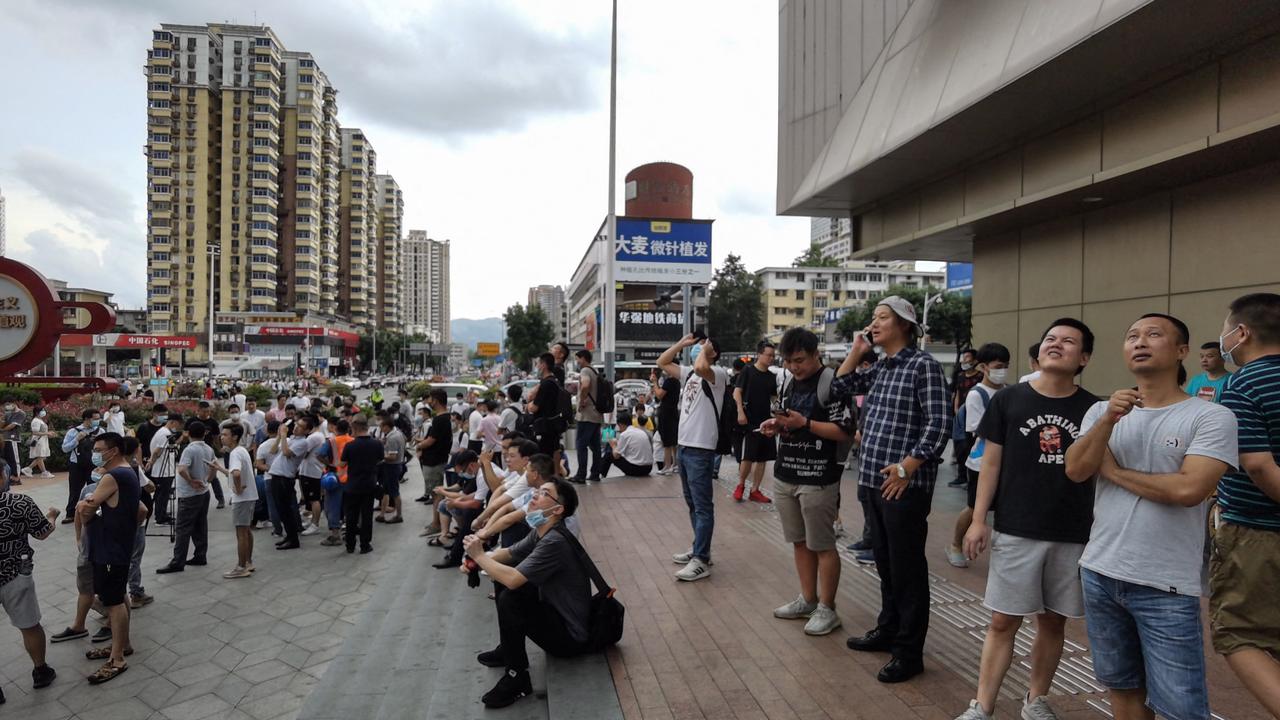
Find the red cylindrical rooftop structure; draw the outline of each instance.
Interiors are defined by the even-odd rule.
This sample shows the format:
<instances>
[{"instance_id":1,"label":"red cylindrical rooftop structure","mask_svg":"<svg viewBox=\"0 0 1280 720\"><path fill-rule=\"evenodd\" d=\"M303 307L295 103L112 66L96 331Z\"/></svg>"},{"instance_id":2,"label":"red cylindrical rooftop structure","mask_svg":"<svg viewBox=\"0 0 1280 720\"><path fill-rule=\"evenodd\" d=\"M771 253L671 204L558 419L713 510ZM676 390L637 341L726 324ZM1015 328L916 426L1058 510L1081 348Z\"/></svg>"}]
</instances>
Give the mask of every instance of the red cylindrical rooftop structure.
<instances>
[{"instance_id":1,"label":"red cylindrical rooftop structure","mask_svg":"<svg viewBox=\"0 0 1280 720\"><path fill-rule=\"evenodd\" d=\"M652 218L692 219L692 196L693 176L690 170L678 164L667 162L654 162L637 167L630 171L625 177L625 215L629 217Z\"/></svg>"}]
</instances>

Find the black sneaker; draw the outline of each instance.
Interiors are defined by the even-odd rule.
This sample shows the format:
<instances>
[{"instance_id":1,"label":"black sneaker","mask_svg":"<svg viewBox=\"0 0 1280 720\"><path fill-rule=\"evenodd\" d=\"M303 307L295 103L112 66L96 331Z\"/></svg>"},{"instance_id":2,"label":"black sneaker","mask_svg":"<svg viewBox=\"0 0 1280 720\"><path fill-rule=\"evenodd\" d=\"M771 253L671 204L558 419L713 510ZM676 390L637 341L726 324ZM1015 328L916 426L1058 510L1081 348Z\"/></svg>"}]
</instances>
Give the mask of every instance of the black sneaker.
<instances>
[{"instance_id":1,"label":"black sneaker","mask_svg":"<svg viewBox=\"0 0 1280 720\"><path fill-rule=\"evenodd\" d=\"M112 630L108 625L100 628L91 638L91 642L96 643L108 642L112 640Z\"/></svg>"},{"instance_id":2,"label":"black sneaker","mask_svg":"<svg viewBox=\"0 0 1280 720\"><path fill-rule=\"evenodd\" d=\"M507 707L523 697L532 694L532 689L530 676L527 670L518 671L509 669L492 689L482 697L483 704L488 708L498 708Z\"/></svg>"},{"instance_id":3,"label":"black sneaker","mask_svg":"<svg viewBox=\"0 0 1280 720\"><path fill-rule=\"evenodd\" d=\"M505 666L505 661L499 647L492 650L479 653L476 658L479 663L485 667L500 668Z\"/></svg>"},{"instance_id":4,"label":"black sneaker","mask_svg":"<svg viewBox=\"0 0 1280 720\"><path fill-rule=\"evenodd\" d=\"M871 542L861 539L856 542L849 545L848 549L855 552L872 550L873 548Z\"/></svg>"},{"instance_id":5,"label":"black sneaker","mask_svg":"<svg viewBox=\"0 0 1280 720\"><path fill-rule=\"evenodd\" d=\"M71 628L67 628L62 631L51 635L50 639L52 643L57 643L85 637L89 634L87 629L77 630Z\"/></svg>"},{"instance_id":6,"label":"black sneaker","mask_svg":"<svg viewBox=\"0 0 1280 720\"><path fill-rule=\"evenodd\" d=\"M179 572L183 572L184 566L171 563L170 564L156 569L156 574L166 574Z\"/></svg>"},{"instance_id":7,"label":"black sneaker","mask_svg":"<svg viewBox=\"0 0 1280 720\"><path fill-rule=\"evenodd\" d=\"M56 676L55 670L50 666L46 664L32 670L33 688L38 689L49 686L53 681Z\"/></svg>"},{"instance_id":8,"label":"black sneaker","mask_svg":"<svg viewBox=\"0 0 1280 720\"><path fill-rule=\"evenodd\" d=\"M186 561L186 565L199 566L207 566L207 559L203 558L191 558Z\"/></svg>"}]
</instances>

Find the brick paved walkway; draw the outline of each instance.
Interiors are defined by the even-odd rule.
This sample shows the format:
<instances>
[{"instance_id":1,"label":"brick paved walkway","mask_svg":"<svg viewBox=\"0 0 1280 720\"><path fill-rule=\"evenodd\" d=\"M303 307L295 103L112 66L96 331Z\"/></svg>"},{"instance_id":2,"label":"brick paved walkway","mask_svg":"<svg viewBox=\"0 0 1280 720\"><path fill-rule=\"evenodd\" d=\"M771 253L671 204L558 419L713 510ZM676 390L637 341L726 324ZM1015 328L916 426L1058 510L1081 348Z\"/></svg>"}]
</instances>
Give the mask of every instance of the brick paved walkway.
<instances>
[{"instance_id":1,"label":"brick paved walkway","mask_svg":"<svg viewBox=\"0 0 1280 720\"><path fill-rule=\"evenodd\" d=\"M627 636L609 658L626 720L739 718L743 720L845 718L950 719L973 698L982 640L989 614L979 604L986 576L985 559L966 570L951 568L942 557L956 514L964 503L963 490L945 488L946 470L935 494L929 558L934 577L933 610L924 675L901 685L882 685L874 677L887 655L854 653L845 648L845 638L872 628L880 600L874 567L859 566L846 554L837 606L845 627L826 637L804 636L801 622L775 620L771 611L798 593L790 547L783 542L773 508L750 503L735 504L729 495L737 468L727 458L716 495L717 513L711 578L691 584L674 582L670 554L688 548L692 536L678 478L613 479L584 491L584 535L628 609ZM1051 701L1062 718L1097 718L1110 715L1104 698L1093 680L1082 620L1068 623L1068 646ZM1266 718L1264 711L1244 692L1220 658L1210 653L1210 689L1214 709L1232 720ZM999 709L1001 716L1016 717L1028 673L1024 661L1032 636L1026 624ZM851 535L861 530L861 513L855 502L846 504L842 517ZM844 498L855 497L852 475L847 472L842 489Z\"/></svg>"}]
</instances>

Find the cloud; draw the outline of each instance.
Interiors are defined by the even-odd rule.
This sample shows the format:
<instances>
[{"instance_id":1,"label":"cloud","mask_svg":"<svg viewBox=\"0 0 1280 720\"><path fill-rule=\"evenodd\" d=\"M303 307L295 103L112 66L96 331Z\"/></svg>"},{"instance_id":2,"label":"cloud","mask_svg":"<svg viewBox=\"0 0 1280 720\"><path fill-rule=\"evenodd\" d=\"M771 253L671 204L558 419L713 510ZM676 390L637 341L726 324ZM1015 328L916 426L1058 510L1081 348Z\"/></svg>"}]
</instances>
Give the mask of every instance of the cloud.
<instances>
[{"instance_id":1,"label":"cloud","mask_svg":"<svg viewBox=\"0 0 1280 720\"><path fill-rule=\"evenodd\" d=\"M561 12L550 4L544 8L566 23L554 30L540 27L524 11L530 6L494 0L447 0L426 5L411 1L378 6L281 0L256 8L254 3L201 0L178 5L158 0L48 0L17 5L10 18L27 32L61 49L68 36L75 38L71 52L89 56L95 47L130 53L140 63L150 39L147 31L163 22L200 24L220 21L271 25L289 50L310 52L339 93L339 118L347 125L353 112L363 120L449 138L522 130L533 118L591 111L599 106L607 84L608 26L597 24L582 30L569 25L580 13Z\"/></svg>"},{"instance_id":2,"label":"cloud","mask_svg":"<svg viewBox=\"0 0 1280 720\"><path fill-rule=\"evenodd\" d=\"M135 228L135 210L134 199L116 183L90 168L45 150L26 148L18 152L13 159L15 176L53 204L64 209L81 221L92 226L111 226L112 233L129 228L144 232L141 227Z\"/></svg>"},{"instance_id":3,"label":"cloud","mask_svg":"<svg viewBox=\"0 0 1280 720\"><path fill-rule=\"evenodd\" d=\"M733 215L765 216L772 218L775 214L772 204L772 189L754 190L743 187L729 187L717 197L716 202L721 213Z\"/></svg>"}]
</instances>

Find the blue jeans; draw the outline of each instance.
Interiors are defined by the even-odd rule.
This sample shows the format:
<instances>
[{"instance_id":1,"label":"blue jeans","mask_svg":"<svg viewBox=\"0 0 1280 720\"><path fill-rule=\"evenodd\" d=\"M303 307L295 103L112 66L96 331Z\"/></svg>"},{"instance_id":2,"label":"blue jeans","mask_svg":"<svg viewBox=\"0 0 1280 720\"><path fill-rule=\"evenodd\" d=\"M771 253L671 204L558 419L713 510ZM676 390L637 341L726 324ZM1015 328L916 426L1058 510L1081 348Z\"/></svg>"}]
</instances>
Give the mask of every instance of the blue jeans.
<instances>
[{"instance_id":1,"label":"blue jeans","mask_svg":"<svg viewBox=\"0 0 1280 720\"><path fill-rule=\"evenodd\" d=\"M711 544L714 526L713 481L713 466L717 455L711 450L681 446L678 450L678 461L682 483L683 494L689 509L690 519L694 534L692 550L694 556L708 563L711 558Z\"/></svg>"},{"instance_id":2,"label":"blue jeans","mask_svg":"<svg viewBox=\"0 0 1280 720\"><path fill-rule=\"evenodd\" d=\"M328 521L327 525L329 530L336 530L340 529L343 521L343 489L340 484L335 490L325 490L324 497L324 503L325 513Z\"/></svg>"},{"instance_id":3,"label":"blue jeans","mask_svg":"<svg viewBox=\"0 0 1280 720\"><path fill-rule=\"evenodd\" d=\"M576 427L575 441L578 468L577 479L585 479L588 475L588 450L590 453L590 477L596 479L600 477L599 467L601 451L601 423L578 421Z\"/></svg>"},{"instance_id":4,"label":"blue jeans","mask_svg":"<svg viewBox=\"0 0 1280 720\"><path fill-rule=\"evenodd\" d=\"M257 475L260 497L265 497L268 511L268 517L275 533L282 533L282 522L275 496L273 492L268 491L267 485L266 475Z\"/></svg>"},{"instance_id":5,"label":"blue jeans","mask_svg":"<svg viewBox=\"0 0 1280 720\"><path fill-rule=\"evenodd\" d=\"M1096 678L1110 690L1146 690L1146 704L1158 715L1169 720L1208 720L1210 715L1206 682L1199 597L1171 593L1111 578L1082 568L1081 572L1088 632Z\"/></svg>"}]
</instances>

